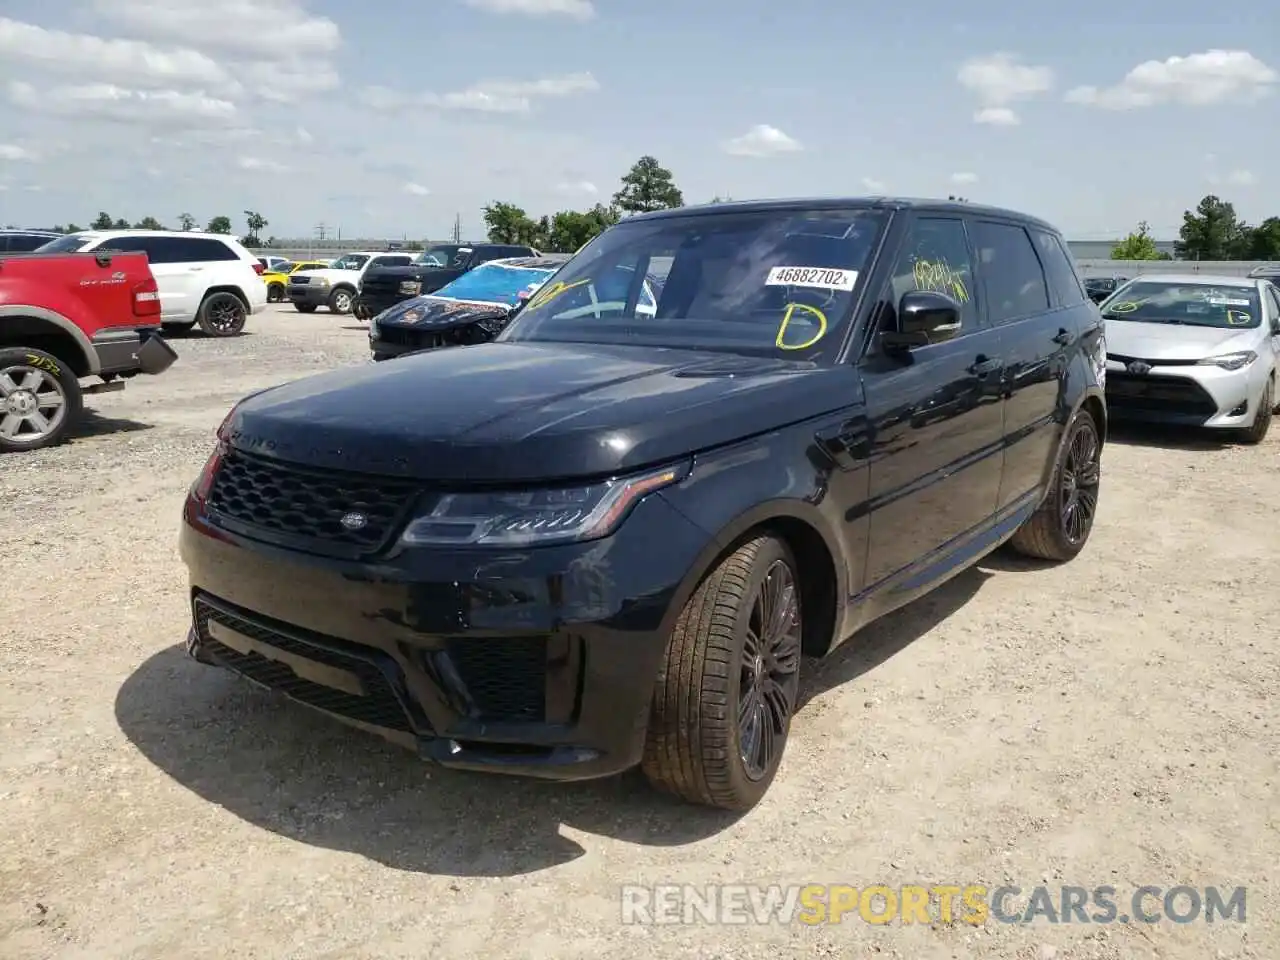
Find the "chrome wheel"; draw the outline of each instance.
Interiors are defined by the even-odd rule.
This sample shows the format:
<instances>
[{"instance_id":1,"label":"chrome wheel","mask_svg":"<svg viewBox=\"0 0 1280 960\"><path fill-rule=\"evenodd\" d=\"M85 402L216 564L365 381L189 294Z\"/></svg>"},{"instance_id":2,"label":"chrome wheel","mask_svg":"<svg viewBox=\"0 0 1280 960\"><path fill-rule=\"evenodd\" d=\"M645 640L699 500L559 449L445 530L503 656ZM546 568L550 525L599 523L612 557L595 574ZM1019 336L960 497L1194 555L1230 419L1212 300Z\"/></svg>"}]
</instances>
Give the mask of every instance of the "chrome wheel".
<instances>
[{"instance_id":1,"label":"chrome wheel","mask_svg":"<svg viewBox=\"0 0 1280 960\"><path fill-rule=\"evenodd\" d=\"M59 429L66 417L67 399L65 391L59 379L46 371L28 365L11 365L0 370L0 439L23 444L34 443L44 439Z\"/></svg>"},{"instance_id":2,"label":"chrome wheel","mask_svg":"<svg viewBox=\"0 0 1280 960\"><path fill-rule=\"evenodd\" d=\"M1100 444L1092 421L1082 420L1070 441L1062 467L1060 481L1060 518L1062 533L1072 544L1082 543L1089 533L1096 512L1100 482Z\"/></svg>"},{"instance_id":3,"label":"chrome wheel","mask_svg":"<svg viewBox=\"0 0 1280 960\"><path fill-rule=\"evenodd\" d=\"M350 294L345 291L339 291L334 294L332 305L334 311L341 314L345 314L349 312L351 308L352 299Z\"/></svg>"},{"instance_id":4,"label":"chrome wheel","mask_svg":"<svg viewBox=\"0 0 1280 960\"><path fill-rule=\"evenodd\" d=\"M801 651L801 619L794 574L785 561L777 559L768 569L756 592L747 625L740 667L738 724L740 758L747 778L759 781L769 773L781 749L796 702Z\"/></svg>"}]
</instances>

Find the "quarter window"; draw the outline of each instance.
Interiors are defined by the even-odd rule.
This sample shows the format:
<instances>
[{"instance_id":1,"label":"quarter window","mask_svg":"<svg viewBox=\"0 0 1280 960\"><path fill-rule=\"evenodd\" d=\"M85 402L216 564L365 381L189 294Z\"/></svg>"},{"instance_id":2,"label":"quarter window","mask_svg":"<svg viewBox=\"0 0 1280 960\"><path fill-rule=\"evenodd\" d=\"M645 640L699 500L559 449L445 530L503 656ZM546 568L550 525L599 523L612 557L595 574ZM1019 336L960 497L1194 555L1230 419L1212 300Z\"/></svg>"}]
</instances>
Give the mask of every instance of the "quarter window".
<instances>
[{"instance_id":1,"label":"quarter window","mask_svg":"<svg viewBox=\"0 0 1280 960\"><path fill-rule=\"evenodd\" d=\"M973 222L973 236L987 297L989 316L992 323L1003 323L1045 312L1049 309L1048 291L1044 271L1026 230L1019 226L983 221Z\"/></svg>"},{"instance_id":2,"label":"quarter window","mask_svg":"<svg viewBox=\"0 0 1280 960\"><path fill-rule=\"evenodd\" d=\"M1074 306L1083 302L1087 297L1072 263L1059 238L1045 231L1031 230L1036 242L1039 255L1048 284L1049 291L1055 306L1062 307Z\"/></svg>"}]
</instances>

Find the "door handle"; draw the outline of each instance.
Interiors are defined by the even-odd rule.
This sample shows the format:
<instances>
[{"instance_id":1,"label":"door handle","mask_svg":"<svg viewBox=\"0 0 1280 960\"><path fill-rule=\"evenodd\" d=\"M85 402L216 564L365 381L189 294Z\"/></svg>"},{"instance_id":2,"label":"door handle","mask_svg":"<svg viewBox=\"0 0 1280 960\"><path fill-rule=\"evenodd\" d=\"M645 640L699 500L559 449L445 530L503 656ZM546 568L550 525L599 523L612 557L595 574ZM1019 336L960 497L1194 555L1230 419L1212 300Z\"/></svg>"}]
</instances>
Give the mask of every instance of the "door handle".
<instances>
[{"instance_id":1,"label":"door handle","mask_svg":"<svg viewBox=\"0 0 1280 960\"><path fill-rule=\"evenodd\" d=\"M1064 346L1069 345L1072 339L1071 334L1064 328L1060 328L1056 335L1052 337L1053 342Z\"/></svg>"},{"instance_id":2,"label":"door handle","mask_svg":"<svg viewBox=\"0 0 1280 960\"><path fill-rule=\"evenodd\" d=\"M976 359L974 363L967 368L967 372L974 376L983 377L994 373L1000 369L1001 363L1000 359L989 358L984 355L979 355Z\"/></svg>"}]
</instances>

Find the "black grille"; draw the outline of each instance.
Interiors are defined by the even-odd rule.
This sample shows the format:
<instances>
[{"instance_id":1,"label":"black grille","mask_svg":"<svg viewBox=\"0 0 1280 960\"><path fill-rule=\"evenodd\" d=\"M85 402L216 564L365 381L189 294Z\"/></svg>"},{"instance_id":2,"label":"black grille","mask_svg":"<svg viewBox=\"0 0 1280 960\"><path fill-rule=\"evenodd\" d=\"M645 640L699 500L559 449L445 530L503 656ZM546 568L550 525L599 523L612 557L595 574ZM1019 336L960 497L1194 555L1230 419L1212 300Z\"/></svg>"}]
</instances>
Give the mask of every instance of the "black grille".
<instances>
[{"instance_id":1,"label":"black grille","mask_svg":"<svg viewBox=\"0 0 1280 960\"><path fill-rule=\"evenodd\" d=\"M405 518L418 490L411 483L355 474L314 471L232 450L219 467L208 497L208 512L213 523L244 535L337 556L353 556L373 552L383 546ZM344 525L342 519L356 513L364 518L363 526Z\"/></svg>"},{"instance_id":2,"label":"black grille","mask_svg":"<svg viewBox=\"0 0 1280 960\"><path fill-rule=\"evenodd\" d=\"M310 283L310 277L304 276L290 276L290 285L305 285Z\"/></svg>"},{"instance_id":3,"label":"black grille","mask_svg":"<svg viewBox=\"0 0 1280 960\"><path fill-rule=\"evenodd\" d=\"M1195 381L1179 377L1158 375L1138 375L1108 371L1105 389L1108 405L1121 410L1145 411L1208 418L1217 413L1217 405L1211 396Z\"/></svg>"},{"instance_id":4,"label":"black grille","mask_svg":"<svg viewBox=\"0 0 1280 960\"><path fill-rule=\"evenodd\" d=\"M451 640L447 646L447 655L464 687L476 713L483 719L504 722L542 722L546 711L547 655L545 637L479 639Z\"/></svg>"},{"instance_id":5,"label":"black grille","mask_svg":"<svg viewBox=\"0 0 1280 960\"><path fill-rule=\"evenodd\" d=\"M1127 365L1136 361L1144 363L1151 367L1160 366L1193 366L1197 364L1197 360L1178 360L1162 359L1158 360L1146 358L1134 357L1108 353L1106 358Z\"/></svg>"},{"instance_id":6,"label":"black grille","mask_svg":"<svg viewBox=\"0 0 1280 960\"><path fill-rule=\"evenodd\" d=\"M390 326L380 324L378 330L378 339L389 344L404 346L433 346L436 338L419 331L404 327Z\"/></svg>"},{"instance_id":7,"label":"black grille","mask_svg":"<svg viewBox=\"0 0 1280 960\"><path fill-rule=\"evenodd\" d=\"M382 669L375 661L376 651L371 651L368 659L344 654L326 647L314 645L261 624L252 622L197 598L195 605L195 623L204 650L229 669L303 703L352 720L401 732L412 732L404 709L383 670L398 669L389 658ZM216 622L261 644L354 674L365 691L363 696L323 685L300 677L288 665L253 652L244 653L219 642L210 635L209 622Z\"/></svg>"}]
</instances>

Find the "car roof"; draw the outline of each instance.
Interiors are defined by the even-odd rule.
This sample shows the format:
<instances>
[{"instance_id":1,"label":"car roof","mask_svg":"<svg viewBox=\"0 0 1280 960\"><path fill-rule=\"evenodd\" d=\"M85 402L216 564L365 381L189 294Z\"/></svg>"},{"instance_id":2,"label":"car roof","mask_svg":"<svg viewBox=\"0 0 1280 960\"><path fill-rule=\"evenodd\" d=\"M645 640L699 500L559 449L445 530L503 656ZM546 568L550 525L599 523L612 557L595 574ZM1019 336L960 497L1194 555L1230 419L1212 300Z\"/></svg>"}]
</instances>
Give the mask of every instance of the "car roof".
<instances>
[{"instance_id":1,"label":"car roof","mask_svg":"<svg viewBox=\"0 0 1280 960\"><path fill-rule=\"evenodd\" d=\"M1256 287L1259 279L1242 276L1208 274L1204 273L1191 273L1163 272L1161 273L1144 273L1133 278L1134 283L1151 280L1188 285L1198 285Z\"/></svg>"},{"instance_id":2,"label":"car roof","mask_svg":"<svg viewBox=\"0 0 1280 960\"><path fill-rule=\"evenodd\" d=\"M121 229L119 230L90 230L80 231L73 235L90 239L97 239L130 236L157 236L161 237L174 236L199 239L211 239L240 243L234 235L194 231L134 229Z\"/></svg>"},{"instance_id":3,"label":"car roof","mask_svg":"<svg viewBox=\"0 0 1280 960\"><path fill-rule=\"evenodd\" d=\"M554 269L562 265L570 259L570 255L544 255L536 257L516 257L497 259L481 265L497 264L530 269Z\"/></svg>"},{"instance_id":4,"label":"car roof","mask_svg":"<svg viewBox=\"0 0 1280 960\"><path fill-rule=\"evenodd\" d=\"M65 235L57 232L39 229L7 228L0 228L0 235L6 235L17 234L39 236L47 236L51 238L58 238Z\"/></svg>"},{"instance_id":5,"label":"car roof","mask_svg":"<svg viewBox=\"0 0 1280 960\"><path fill-rule=\"evenodd\" d=\"M728 212L811 211L857 209L892 211L916 210L1014 219L1055 234L1061 233L1053 225L1032 215L1010 209L971 203L967 201L953 201L929 198L874 196L850 196L846 197L804 197L759 200L729 201L688 206L637 214L626 218L623 222L691 216L713 215Z\"/></svg>"}]
</instances>

